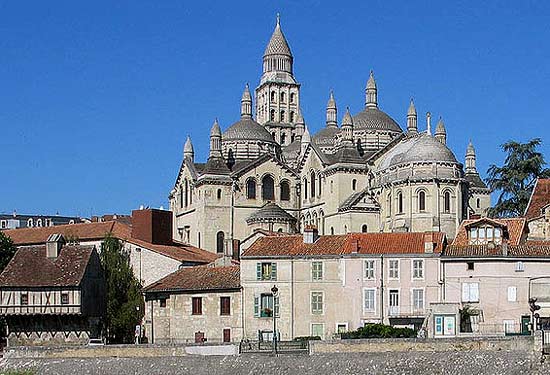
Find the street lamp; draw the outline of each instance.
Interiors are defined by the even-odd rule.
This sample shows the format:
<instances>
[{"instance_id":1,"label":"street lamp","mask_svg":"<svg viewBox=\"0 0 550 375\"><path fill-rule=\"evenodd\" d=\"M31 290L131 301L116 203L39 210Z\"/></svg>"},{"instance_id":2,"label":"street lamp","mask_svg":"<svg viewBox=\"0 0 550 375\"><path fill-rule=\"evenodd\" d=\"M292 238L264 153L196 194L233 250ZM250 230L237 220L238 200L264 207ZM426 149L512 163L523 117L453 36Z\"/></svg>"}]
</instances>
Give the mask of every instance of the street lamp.
<instances>
[{"instance_id":1,"label":"street lamp","mask_svg":"<svg viewBox=\"0 0 550 375\"><path fill-rule=\"evenodd\" d=\"M278 294L278 289L275 284L271 289L273 297L273 348L273 353L276 357L277 353L277 344L276 317L275 302L275 298L277 298Z\"/></svg>"}]
</instances>

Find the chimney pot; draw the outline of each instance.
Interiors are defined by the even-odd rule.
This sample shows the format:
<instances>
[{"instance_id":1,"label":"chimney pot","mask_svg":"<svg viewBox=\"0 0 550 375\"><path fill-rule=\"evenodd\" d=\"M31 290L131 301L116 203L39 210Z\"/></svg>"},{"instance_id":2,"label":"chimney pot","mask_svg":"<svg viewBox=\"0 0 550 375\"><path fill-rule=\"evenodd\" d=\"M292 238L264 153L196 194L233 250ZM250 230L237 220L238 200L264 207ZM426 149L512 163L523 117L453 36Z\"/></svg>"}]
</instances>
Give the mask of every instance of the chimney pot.
<instances>
[{"instance_id":1,"label":"chimney pot","mask_svg":"<svg viewBox=\"0 0 550 375\"><path fill-rule=\"evenodd\" d=\"M46 242L46 254L47 258L56 258L59 256L61 249L65 243L66 242L64 238L61 234L53 234L48 237L48 238Z\"/></svg>"},{"instance_id":2,"label":"chimney pot","mask_svg":"<svg viewBox=\"0 0 550 375\"><path fill-rule=\"evenodd\" d=\"M432 232L425 232L424 235L424 249L425 253L433 253L435 245L434 241L434 237Z\"/></svg>"},{"instance_id":3,"label":"chimney pot","mask_svg":"<svg viewBox=\"0 0 550 375\"><path fill-rule=\"evenodd\" d=\"M303 237L303 242L307 244L311 244L317 241L318 237L319 237L317 228L318 227L310 225L312 226L307 226L304 228Z\"/></svg>"}]
</instances>

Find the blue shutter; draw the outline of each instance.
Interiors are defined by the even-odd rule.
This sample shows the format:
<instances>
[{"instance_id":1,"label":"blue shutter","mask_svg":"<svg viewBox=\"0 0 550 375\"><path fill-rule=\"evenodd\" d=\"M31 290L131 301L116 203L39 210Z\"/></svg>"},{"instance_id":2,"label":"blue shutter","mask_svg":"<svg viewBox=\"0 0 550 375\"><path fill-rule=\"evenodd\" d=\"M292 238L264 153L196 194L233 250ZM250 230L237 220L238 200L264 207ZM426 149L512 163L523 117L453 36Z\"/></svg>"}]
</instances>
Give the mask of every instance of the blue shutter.
<instances>
[{"instance_id":1,"label":"blue shutter","mask_svg":"<svg viewBox=\"0 0 550 375\"><path fill-rule=\"evenodd\" d=\"M260 314L259 297L255 296L254 299L254 316L259 318Z\"/></svg>"},{"instance_id":2,"label":"blue shutter","mask_svg":"<svg viewBox=\"0 0 550 375\"><path fill-rule=\"evenodd\" d=\"M275 263L271 263L271 280L277 280L277 264Z\"/></svg>"},{"instance_id":3,"label":"blue shutter","mask_svg":"<svg viewBox=\"0 0 550 375\"><path fill-rule=\"evenodd\" d=\"M257 263L257 270L256 268L257 274L257 280L261 280L262 278L262 267L261 263Z\"/></svg>"}]
</instances>

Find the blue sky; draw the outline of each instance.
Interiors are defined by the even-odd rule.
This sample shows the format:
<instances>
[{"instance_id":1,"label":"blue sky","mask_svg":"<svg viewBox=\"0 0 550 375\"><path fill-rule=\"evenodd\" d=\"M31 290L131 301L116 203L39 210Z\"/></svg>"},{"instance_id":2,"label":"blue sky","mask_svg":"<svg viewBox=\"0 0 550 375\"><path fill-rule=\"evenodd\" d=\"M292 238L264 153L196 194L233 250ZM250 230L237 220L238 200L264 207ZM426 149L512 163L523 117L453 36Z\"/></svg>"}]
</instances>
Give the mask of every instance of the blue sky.
<instances>
[{"instance_id":1,"label":"blue sky","mask_svg":"<svg viewBox=\"0 0 550 375\"><path fill-rule=\"evenodd\" d=\"M380 107L404 126L409 99L414 96L423 129L427 110L446 121L448 143L461 161L470 137L478 152L478 168L484 176L490 163L500 164L504 157L497 146L510 139L525 141L536 136L543 138L542 152L550 159L549 103L550 71L550 1L463 1L459 2L391 1L336 2L304 1L197 2L185 1L98 1L85 3L70 1L0 1L0 138L2 182L0 186L0 212L60 214L87 216L106 213L126 213L142 204L154 207L167 206L167 196L172 187L181 161L183 144L187 133L192 137L198 161L207 158L209 129L216 116L224 130L239 118L239 100L246 81L254 88L260 78L262 53L273 30L277 11L295 58L295 75L302 84L302 110L309 129L315 131L324 126L324 111L330 87L334 89L341 119L346 105L355 113L363 109L364 88L370 69L374 69L378 85Z\"/></svg>"}]
</instances>

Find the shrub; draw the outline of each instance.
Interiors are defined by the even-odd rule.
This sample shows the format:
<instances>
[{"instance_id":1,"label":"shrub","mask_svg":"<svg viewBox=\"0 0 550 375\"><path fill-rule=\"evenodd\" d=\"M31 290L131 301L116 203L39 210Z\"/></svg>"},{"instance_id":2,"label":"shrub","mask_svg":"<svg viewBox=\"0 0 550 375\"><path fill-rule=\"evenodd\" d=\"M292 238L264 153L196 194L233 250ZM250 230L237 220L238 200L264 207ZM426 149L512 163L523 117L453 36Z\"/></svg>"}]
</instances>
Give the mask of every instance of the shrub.
<instances>
[{"instance_id":1,"label":"shrub","mask_svg":"<svg viewBox=\"0 0 550 375\"><path fill-rule=\"evenodd\" d=\"M321 340L320 336L301 336L300 337L296 337L295 336L294 341L306 341Z\"/></svg>"},{"instance_id":2,"label":"shrub","mask_svg":"<svg viewBox=\"0 0 550 375\"><path fill-rule=\"evenodd\" d=\"M363 327L361 327L354 331L346 332L341 334L341 339L351 339L374 338L413 338L417 336L417 331L409 328L398 328L382 324L367 324Z\"/></svg>"}]
</instances>

